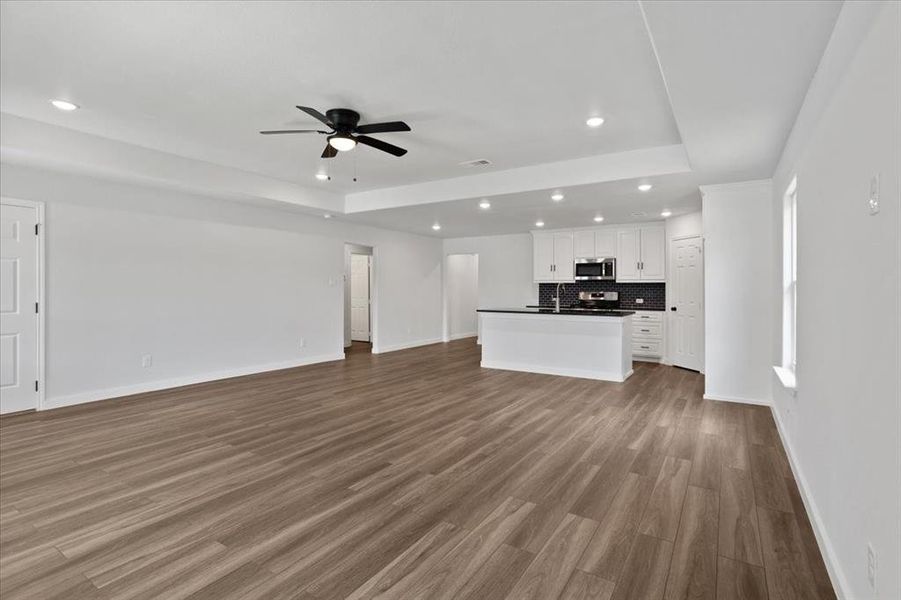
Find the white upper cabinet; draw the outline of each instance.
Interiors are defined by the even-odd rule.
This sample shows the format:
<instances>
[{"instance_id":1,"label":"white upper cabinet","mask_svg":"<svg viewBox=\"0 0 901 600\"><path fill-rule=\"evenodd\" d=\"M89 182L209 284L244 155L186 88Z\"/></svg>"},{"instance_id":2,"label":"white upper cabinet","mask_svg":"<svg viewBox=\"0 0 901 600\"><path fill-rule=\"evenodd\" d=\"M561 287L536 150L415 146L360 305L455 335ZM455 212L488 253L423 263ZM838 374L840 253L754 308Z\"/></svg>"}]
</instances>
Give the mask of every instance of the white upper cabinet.
<instances>
[{"instance_id":1,"label":"white upper cabinet","mask_svg":"<svg viewBox=\"0 0 901 600\"><path fill-rule=\"evenodd\" d=\"M595 243L595 257L600 258L605 258L616 257L616 231L611 228L607 228L594 231Z\"/></svg>"},{"instance_id":2,"label":"white upper cabinet","mask_svg":"<svg viewBox=\"0 0 901 600\"><path fill-rule=\"evenodd\" d=\"M573 233L554 233L554 240L555 256L554 281L574 281Z\"/></svg>"},{"instance_id":3,"label":"white upper cabinet","mask_svg":"<svg viewBox=\"0 0 901 600\"><path fill-rule=\"evenodd\" d=\"M574 232L574 258L594 258L598 256L595 251L595 230L580 230Z\"/></svg>"},{"instance_id":4,"label":"white upper cabinet","mask_svg":"<svg viewBox=\"0 0 901 600\"><path fill-rule=\"evenodd\" d=\"M574 282L574 263L576 259L591 258L616 258L616 280L624 282L665 282L666 237L664 223L651 223L598 227L594 228L562 231L533 231L533 266L534 282Z\"/></svg>"},{"instance_id":5,"label":"white upper cabinet","mask_svg":"<svg viewBox=\"0 0 901 600\"><path fill-rule=\"evenodd\" d=\"M618 229L616 237L617 243L617 281L652 281L661 282L665 281L665 227L661 225L646 225Z\"/></svg>"},{"instance_id":6,"label":"white upper cabinet","mask_svg":"<svg viewBox=\"0 0 901 600\"><path fill-rule=\"evenodd\" d=\"M666 246L665 239L665 228L662 226L653 226L649 227L642 227L641 232L641 281L665 281Z\"/></svg>"},{"instance_id":7,"label":"white upper cabinet","mask_svg":"<svg viewBox=\"0 0 901 600\"><path fill-rule=\"evenodd\" d=\"M620 229L616 232L616 281L640 281L640 230L636 227Z\"/></svg>"},{"instance_id":8,"label":"white upper cabinet","mask_svg":"<svg viewBox=\"0 0 901 600\"><path fill-rule=\"evenodd\" d=\"M533 232L533 270L535 282L544 282L573 281L574 273L574 261L573 234L569 232Z\"/></svg>"},{"instance_id":9,"label":"white upper cabinet","mask_svg":"<svg viewBox=\"0 0 901 600\"><path fill-rule=\"evenodd\" d=\"M574 258L608 258L616 256L616 230L612 228L605 228L601 229L578 230L573 233Z\"/></svg>"},{"instance_id":10,"label":"white upper cabinet","mask_svg":"<svg viewBox=\"0 0 901 600\"><path fill-rule=\"evenodd\" d=\"M549 281L553 281L554 249L554 236L550 233L533 233L533 270L535 282Z\"/></svg>"}]
</instances>

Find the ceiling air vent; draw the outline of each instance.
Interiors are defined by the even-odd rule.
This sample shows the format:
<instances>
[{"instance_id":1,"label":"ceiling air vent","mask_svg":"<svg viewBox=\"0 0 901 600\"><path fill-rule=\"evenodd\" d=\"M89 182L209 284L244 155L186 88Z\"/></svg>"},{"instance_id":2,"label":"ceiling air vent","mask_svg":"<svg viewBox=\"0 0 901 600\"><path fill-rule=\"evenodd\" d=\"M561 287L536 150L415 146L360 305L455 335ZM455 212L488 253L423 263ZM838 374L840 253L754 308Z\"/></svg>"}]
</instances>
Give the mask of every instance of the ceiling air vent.
<instances>
[{"instance_id":1,"label":"ceiling air vent","mask_svg":"<svg viewBox=\"0 0 901 600\"><path fill-rule=\"evenodd\" d=\"M648 216L646 212L634 212L630 214L633 217L639 218Z\"/></svg>"},{"instance_id":2,"label":"ceiling air vent","mask_svg":"<svg viewBox=\"0 0 901 600\"><path fill-rule=\"evenodd\" d=\"M458 164L462 167L470 168L481 167L485 167L491 165L490 161L486 159L475 159L477 160L465 161Z\"/></svg>"}]
</instances>

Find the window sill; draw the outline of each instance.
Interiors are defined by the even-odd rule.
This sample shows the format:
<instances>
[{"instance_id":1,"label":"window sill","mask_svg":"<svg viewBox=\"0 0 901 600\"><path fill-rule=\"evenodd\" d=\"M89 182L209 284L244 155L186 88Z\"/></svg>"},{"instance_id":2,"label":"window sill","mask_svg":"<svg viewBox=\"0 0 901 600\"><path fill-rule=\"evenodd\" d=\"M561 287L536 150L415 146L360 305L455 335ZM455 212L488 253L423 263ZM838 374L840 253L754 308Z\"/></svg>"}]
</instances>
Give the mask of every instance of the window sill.
<instances>
[{"instance_id":1,"label":"window sill","mask_svg":"<svg viewBox=\"0 0 901 600\"><path fill-rule=\"evenodd\" d=\"M787 368L779 366L773 366L773 369L780 381L783 387L793 395L797 395L797 381L795 372Z\"/></svg>"}]
</instances>

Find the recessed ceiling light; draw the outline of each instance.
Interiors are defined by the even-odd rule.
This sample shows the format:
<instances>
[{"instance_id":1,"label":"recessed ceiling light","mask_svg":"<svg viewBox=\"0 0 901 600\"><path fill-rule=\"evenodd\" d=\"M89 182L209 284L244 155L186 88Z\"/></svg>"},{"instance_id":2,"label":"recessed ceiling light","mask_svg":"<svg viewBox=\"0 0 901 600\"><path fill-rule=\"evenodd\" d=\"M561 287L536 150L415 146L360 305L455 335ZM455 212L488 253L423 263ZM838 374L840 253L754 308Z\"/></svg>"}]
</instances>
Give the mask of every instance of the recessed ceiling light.
<instances>
[{"instance_id":1,"label":"recessed ceiling light","mask_svg":"<svg viewBox=\"0 0 901 600\"><path fill-rule=\"evenodd\" d=\"M317 180L324 181L329 179L329 177L326 173L318 172L320 173L316 173L315 177Z\"/></svg>"},{"instance_id":2,"label":"recessed ceiling light","mask_svg":"<svg viewBox=\"0 0 901 600\"><path fill-rule=\"evenodd\" d=\"M489 201L485 200L483 200L479 203L479 207L484 210L485 210L489 209L491 205Z\"/></svg>"},{"instance_id":3,"label":"recessed ceiling light","mask_svg":"<svg viewBox=\"0 0 901 600\"><path fill-rule=\"evenodd\" d=\"M595 221L593 222L603 222L604 218L605 217L598 215L600 216L595 216L593 220Z\"/></svg>"},{"instance_id":4,"label":"recessed ceiling light","mask_svg":"<svg viewBox=\"0 0 901 600\"><path fill-rule=\"evenodd\" d=\"M648 183L645 183L638 185L638 190L642 192L646 192L652 189L653 185Z\"/></svg>"},{"instance_id":5,"label":"recessed ceiling light","mask_svg":"<svg viewBox=\"0 0 901 600\"><path fill-rule=\"evenodd\" d=\"M67 111L73 111L79 108L79 106L71 102L63 100L55 99L50 101L53 106L60 110Z\"/></svg>"},{"instance_id":6,"label":"recessed ceiling light","mask_svg":"<svg viewBox=\"0 0 901 600\"><path fill-rule=\"evenodd\" d=\"M595 116L587 119L586 124L590 127L595 128L600 126L604 123L604 119L600 117Z\"/></svg>"},{"instance_id":7,"label":"recessed ceiling light","mask_svg":"<svg viewBox=\"0 0 901 600\"><path fill-rule=\"evenodd\" d=\"M671 216L672 214L673 213L669 210L664 210L660 213L661 217L662 217L666 218Z\"/></svg>"},{"instance_id":8,"label":"recessed ceiling light","mask_svg":"<svg viewBox=\"0 0 901 600\"><path fill-rule=\"evenodd\" d=\"M536 221L535 226L538 227L542 227L546 224L543 221L539 220L540 221Z\"/></svg>"},{"instance_id":9,"label":"recessed ceiling light","mask_svg":"<svg viewBox=\"0 0 901 600\"><path fill-rule=\"evenodd\" d=\"M437 223L436 223L432 225L432 229L436 231L437 231L441 229L441 225Z\"/></svg>"},{"instance_id":10,"label":"recessed ceiling light","mask_svg":"<svg viewBox=\"0 0 901 600\"><path fill-rule=\"evenodd\" d=\"M328 219L332 218L332 215L328 213L324 213L326 214L323 214L323 218Z\"/></svg>"},{"instance_id":11,"label":"recessed ceiling light","mask_svg":"<svg viewBox=\"0 0 901 600\"><path fill-rule=\"evenodd\" d=\"M562 201L564 198L564 194L561 192L555 192L551 195L551 199L556 202Z\"/></svg>"}]
</instances>

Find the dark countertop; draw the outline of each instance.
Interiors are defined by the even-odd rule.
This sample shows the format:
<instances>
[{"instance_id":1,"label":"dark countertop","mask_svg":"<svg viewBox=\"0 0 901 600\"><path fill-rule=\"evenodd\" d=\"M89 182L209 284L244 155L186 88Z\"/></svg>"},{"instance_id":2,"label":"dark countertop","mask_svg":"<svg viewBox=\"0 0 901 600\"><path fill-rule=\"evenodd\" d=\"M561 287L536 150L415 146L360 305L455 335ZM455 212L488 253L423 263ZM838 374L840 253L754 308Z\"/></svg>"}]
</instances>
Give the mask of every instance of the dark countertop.
<instances>
[{"instance_id":1,"label":"dark countertop","mask_svg":"<svg viewBox=\"0 0 901 600\"><path fill-rule=\"evenodd\" d=\"M634 314L634 311L616 310L597 310L575 309L561 307L560 312L555 312L554 308L534 307L521 307L519 308L503 308L477 309L477 312L502 313L532 314L553 315L573 315L588 316L611 317L625 317Z\"/></svg>"},{"instance_id":2,"label":"dark countertop","mask_svg":"<svg viewBox=\"0 0 901 600\"><path fill-rule=\"evenodd\" d=\"M629 307L617 309L614 310L633 311L640 311L661 312L665 311L665 308L661 308L638 306L633 307ZM526 305L526 308L531 308L554 309L553 305ZM573 307L566 307L567 309L572 310L575 308ZM561 311L565 308L561 306Z\"/></svg>"}]
</instances>

